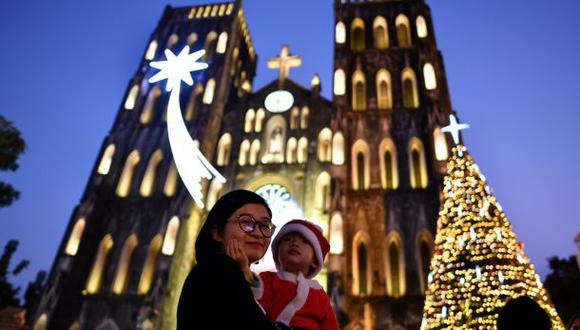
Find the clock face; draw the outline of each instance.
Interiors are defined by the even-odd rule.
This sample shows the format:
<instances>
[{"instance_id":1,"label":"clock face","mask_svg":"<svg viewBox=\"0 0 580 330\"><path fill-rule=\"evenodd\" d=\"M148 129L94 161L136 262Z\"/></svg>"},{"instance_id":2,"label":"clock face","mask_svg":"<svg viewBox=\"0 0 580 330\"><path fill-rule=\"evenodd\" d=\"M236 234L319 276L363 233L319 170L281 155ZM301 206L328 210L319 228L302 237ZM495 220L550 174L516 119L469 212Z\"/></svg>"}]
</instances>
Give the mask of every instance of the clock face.
<instances>
[{"instance_id":1,"label":"clock face","mask_svg":"<svg viewBox=\"0 0 580 330\"><path fill-rule=\"evenodd\" d=\"M285 90L277 90L267 95L267 96L264 102L265 108L269 111L273 113L277 113L284 112L291 108L294 103L294 99L293 95L289 92Z\"/></svg>"}]
</instances>

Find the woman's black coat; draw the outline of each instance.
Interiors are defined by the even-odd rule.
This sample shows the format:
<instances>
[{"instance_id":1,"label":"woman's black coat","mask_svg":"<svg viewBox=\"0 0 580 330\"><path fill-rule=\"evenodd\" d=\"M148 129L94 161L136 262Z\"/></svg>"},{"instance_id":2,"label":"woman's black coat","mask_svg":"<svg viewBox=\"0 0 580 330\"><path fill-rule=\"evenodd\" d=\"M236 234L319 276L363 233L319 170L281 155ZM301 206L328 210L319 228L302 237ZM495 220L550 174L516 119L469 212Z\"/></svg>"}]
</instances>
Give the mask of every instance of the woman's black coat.
<instances>
[{"instance_id":1,"label":"woman's black coat","mask_svg":"<svg viewBox=\"0 0 580 330\"><path fill-rule=\"evenodd\" d=\"M223 254L219 254L215 258L196 265L189 274L184 284L179 302L177 314L177 330L208 329L274 329L268 318L257 304L239 266L234 260Z\"/></svg>"}]
</instances>

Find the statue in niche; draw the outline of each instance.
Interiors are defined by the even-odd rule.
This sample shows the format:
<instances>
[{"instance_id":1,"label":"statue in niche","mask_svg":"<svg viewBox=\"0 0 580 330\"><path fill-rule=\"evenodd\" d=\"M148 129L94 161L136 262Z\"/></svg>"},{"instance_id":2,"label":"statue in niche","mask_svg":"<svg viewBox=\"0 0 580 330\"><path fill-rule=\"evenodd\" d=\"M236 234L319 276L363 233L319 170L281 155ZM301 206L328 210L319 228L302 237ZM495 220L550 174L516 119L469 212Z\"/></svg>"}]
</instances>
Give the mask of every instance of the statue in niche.
<instances>
[{"instance_id":1,"label":"statue in niche","mask_svg":"<svg viewBox=\"0 0 580 330\"><path fill-rule=\"evenodd\" d=\"M282 130L280 126L276 126L271 132L270 136L269 151L267 151L271 154L281 154L282 152L283 143Z\"/></svg>"}]
</instances>

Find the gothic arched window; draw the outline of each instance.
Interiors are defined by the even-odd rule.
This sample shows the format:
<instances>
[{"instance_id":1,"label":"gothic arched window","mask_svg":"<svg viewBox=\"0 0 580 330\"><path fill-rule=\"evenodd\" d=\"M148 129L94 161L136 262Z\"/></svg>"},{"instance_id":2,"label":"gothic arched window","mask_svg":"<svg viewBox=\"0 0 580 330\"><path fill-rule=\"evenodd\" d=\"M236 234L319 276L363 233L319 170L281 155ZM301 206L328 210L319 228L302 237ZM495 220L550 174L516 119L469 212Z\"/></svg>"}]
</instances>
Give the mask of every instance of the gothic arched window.
<instances>
[{"instance_id":1,"label":"gothic arched window","mask_svg":"<svg viewBox=\"0 0 580 330\"><path fill-rule=\"evenodd\" d=\"M98 293L101 287L103 273L105 268L107 258L110 251L114 243L110 234L107 234L101 241L99 245L95 259L90 273L87 281L86 288L87 293L92 294Z\"/></svg>"},{"instance_id":2,"label":"gothic arched window","mask_svg":"<svg viewBox=\"0 0 580 330\"><path fill-rule=\"evenodd\" d=\"M396 189L398 186L398 175L397 158L396 149L394 144L390 138L384 138L379 147L379 156L381 168L381 177L382 185L383 189Z\"/></svg>"},{"instance_id":3,"label":"gothic arched window","mask_svg":"<svg viewBox=\"0 0 580 330\"><path fill-rule=\"evenodd\" d=\"M434 67L431 63L426 63L423 67L423 75L424 79L425 87L428 90L433 90L437 88L437 80Z\"/></svg>"},{"instance_id":4,"label":"gothic arched window","mask_svg":"<svg viewBox=\"0 0 580 330\"><path fill-rule=\"evenodd\" d=\"M218 142L218 146L216 164L219 166L226 166L228 165L230 156L232 139L230 134L228 133L224 133Z\"/></svg>"},{"instance_id":5,"label":"gothic arched window","mask_svg":"<svg viewBox=\"0 0 580 330\"><path fill-rule=\"evenodd\" d=\"M115 145L113 144L109 144L105 150L102 157L98 167L97 172L102 175L107 175L109 172L112 162L113 157L115 152Z\"/></svg>"},{"instance_id":6,"label":"gothic arched window","mask_svg":"<svg viewBox=\"0 0 580 330\"><path fill-rule=\"evenodd\" d=\"M368 264L367 255L367 251L366 247L364 243L360 243L357 250L358 260L358 265L357 265L359 276L358 291L361 296L365 296L368 295L367 288L367 279L368 275L367 272Z\"/></svg>"},{"instance_id":7,"label":"gothic arched window","mask_svg":"<svg viewBox=\"0 0 580 330\"><path fill-rule=\"evenodd\" d=\"M361 51L366 48L365 41L365 25L363 20L359 18L355 18L351 25L351 49L354 51Z\"/></svg>"},{"instance_id":8,"label":"gothic arched window","mask_svg":"<svg viewBox=\"0 0 580 330\"><path fill-rule=\"evenodd\" d=\"M211 182L208 192L206 202L206 210L211 210L211 209L215 204L222 192L224 185L221 181L217 179L213 179Z\"/></svg>"},{"instance_id":9,"label":"gothic arched window","mask_svg":"<svg viewBox=\"0 0 580 330\"><path fill-rule=\"evenodd\" d=\"M167 41L166 46L167 49L169 49L173 50L174 48L177 44L179 40L179 39L178 35L174 33L175 34L170 35L170 36Z\"/></svg>"},{"instance_id":10,"label":"gothic arched window","mask_svg":"<svg viewBox=\"0 0 580 330\"><path fill-rule=\"evenodd\" d=\"M239 156L238 160L238 164L242 166L246 165L246 164L248 161L249 152L250 148L250 144L249 140L246 139L241 143L240 148Z\"/></svg>"},{"instance_id":11,"label":"gothic arched window","mask_svg":"<svg viewBox=\"0 0 580 330\"><path fill-rule=\"evenodd\" d=\"M290 116L290 129L293 130L298 128L299 124L300 115L299 108L296 106L292 108Z\"/></svg>"},{"instance_id":12,"label":"gothic arched window","mask_svg":"<svg viewBox=\"0 0 580 330\"><path fill-rule=\"evenodd\" d=\"M131 187L133 177L135 168L140 160L139 150L133 150L129 155L126 160L123 171L119 180L117 187L116 192L119 197L125 197L129 194Z\"/></svg>"},{"instance_id":13,"label":"gothic arched window","mask_svg":"<svg viewBox=\"0 0 580 330\"><path fill-rule=\"evenodd\" d=\"M358 190L365 190L369 188L370 184L370 176L369 149L367 144L361 139L358 139L353 145L351 154L351 158L353 162L352 167L353 189Z\"/></svg>"},{"instance_id":14,"label":"gothic arched window","mask_svg":"<svg viewBox=\"0 0 580 330\"><path fill-rule=\"evenodd\" d=\"M308 128L309 109L308 106L304 106L302 109L300 119L300 129L304 130Z\"/></svg>"},{"instance_id":15,"label":"gothic arched window","mask_svg":"<svg viewBox=\"0 0 580 330\"><path fill-rule=\"evenodd\" d=\"M378 49L386 49L389 45L388 31L387 26L387 22L383 16L377 16L374 21L373 24L374 46Z\"/></svg>"},{"instance_id":16,"label":"gothic arched window","mask_svg":"<svg viewBox=\"0 0 580 330\"><path fill-rule=\"evenodd\" d=\"M409 155L409 159L410 179L412 188L423 188L427 187L427 172L425 158L424 148L422 142L418 138L414 137L409 141L408 151Z\"/></svg>"},{"instance_id":17,"label":"gothic arched window","mask_svg":"<svg viewBox=\"0 0 580 330\"><path fill-rule=\"evenodd\" d=\"M263 108L259 108L256 113L255 126L254 130L258 133L262 131L263 123L265 116L265 112Z\"/></svg>"},{"instance_id":18,"label":"gothic arched window","mask_svg":"<svg viewBox=\"0 0 580 330\"><path fill-rule=\"evenodd\" d=\"M392 101L391 80L391 76L389 72L385 69L381 69L377 72L376 79L377 101L378 109L382 110L391 109L392 107Z\"/></svg>"},{"instance_id":19,"label":"gothic arched window","mask_svg":"<svg viewBox=\"0 0 580 330\"><path fill-rule=\"evenodd\" d=\"M260 153L260 148L261 144L259 139L255 139L252 143L251 145L249 159L249 163L250 165L254 165L257 164L259 155Z\"/></svg>"},{"instance_id":20,"label":"gothic arched window","mask_svg":"<svg viewBox=\"0 0 580 330\"><path fill-rule=\"evenodd\" d=\"M163 154L161 149L157 149L150 157L146 171L141 183L140 190L140 194L145 197L147 197L151 195L154 189L154 186L157 169L159 164L163 158Z\"/></svg>"},{"instance_id":21,"label":"gothic arched window","mask_svg":"<svg viewBox=\"0 0 580 330\"><path fill-rule=\"evenodd\" d=\"M177 239L180 225L180 220L178 216L173 216L168 223L164 238L163 243L161 250L162 253L169 256L174 254Z\"/></svg>"},{"instance_id":22,"label":"gothic arched window","mask_svg":"<svg viewBox=\"0 0 580 330\"><path fill-rule=\"evenodd\" d=\"M134 109L137 98L139 95L139 86L138 84L134 84L131 88L124 104L124 107L126 110L130 110Z\"/></svg>"},{"instance_id":23,"label":"gothic arched window","mask_svg":"<svg viewBox=\"0 0 580 330\"><path fill-rule=\"evenodd\" d=\"M177 181L178 177L176 168L175 163L171 162L171 164L168 170L165 182L163 191L165 195L169 197L174 195L177 187Z\"/></svg>"},{"instance_id":24,"label":"gothic arched window","mask_svg":"<svg viewBox=\"0 0 580 330\"><path fill-rule=\"evenodd\" d=\"M190 93L190 97L186 107L185 116L186 121L191 121L193 118L194 114L197 104L198 97L203 93L204 89L203 85L200 84L200 83L196 83L194 87L192 92Z\"/></svg>"},{"instance_id":25,"label":"gothic arched window","mask_svg":"<svg viewBox=\"0 0 580 330\"><path fill-rule=\"evenodd\" d=\"M366 109L366 80L364 74L361 70L356 70L352 77L352 104L353 110L358 111Z\"/></svg>"},{"instance_id":26,"label":"gothic arched window","mask_svg":"<svg viewBox=\"0 0 580 330\"><path fill-rule=\"evenodd\" d=\"M318 177L316 181L315 192L315 204L318 209L322 210L322 213L325 215L330 207L330 175L324 170Z\"/></svg>"},{"instance_id":27,"label":"gothic arched window","mask_svg":"<svg viewBox=\"0 0 580 330\"><path fill-rule=\"evenodd\" d=\"M391 231L387 236L386 241L386 250L385 252L386 256L387 294L395 298L398 298L404 295L406 290L405 267L403 248L403 243L399 234L395 231Z\"/></svg>"},{"instance_id":28,"label":"gothic arched window","mask_svg":"<svg viewBox=\"0 0 580 330\"><path fill-rule=\"evenodd\" d=\"M205 53L203 57L203 62L206 62L211 59L214 54L216 47L216 43L218 36L216 32L215 31L211 31L207 34L206 39L204 45Z\"/></svg>"},{"instance_id":29,"label":"gothic arched window","mask_svg":"<svg viewBox=\"0 0 580 330\"><path fill-rule=\"evenodd\" d=\"M297 155L297 162L300 163L306 163L308 156L308 142L306 137L301 137L298 142Z\"/></svg>"},{"instance_id":30,"label":"gothic arched window","mask_svg":"<svg viewBox=\"0 0 580 330\"><path fill-rule=\"evenodd\" d=\"M215 80L212 78L207 81L204 94L203 97L203 103L207 104L211 104L213 102L215 85Z\"/></svg>"},{"instance_id":31,"label":"gothic arched window","mask_svg":"<svg viewBox=\"0 0 580 330\"><path fill-rule=\"evenodd\" d=\"M318 161L324 162L331 161L331 154L332 150L331 147L332 131L328 128L323 128L318 135L317 148Z\"/></svg>"},{"instance_id":32,"label":"gothic arched window","mask_svg":"<svg viewBox=\"0 0 580 330\"><path fill-rule=\"evenodd\" d=\"M155 274L155 270L157 257L161 247L162 242L162 238L160 234L157 234L150 242L147 254L139 281L137 293L140 295L144 295L148 293L150 289Z\"/></svg>"},{"instance_id":33,"label":"gothic arched window","mask_svg":"<svg viewBox=\"0 0 580 330\"><path fill-rule=\"evenodd\" d=\"M157 102L162 93L159 87L154 87L149 93L141 114L140 121L141 123L146 124L152 120Z\"/></svg>"},{"instance_id":34,"label":"gothic arched window","mask_svg":"<svg viewBox=\"0 0 580 330\"><path fill-rule=\"evenodd\" d=\"M396 17L395 22L398 42L400 47L411 47L412 43L411 44L411 39L410 26L408 18L405 15L401 14Z\"/></svg>"},{"instance_id":35,"label":"gothic arched window","mask_svg":"<svg viewBox=\"0 0 580 330\"><path fill-rule=\"evenodd\" d=\"M149 44L149 45L146 51L145 58L147 60L153 60L155 56L158 46L158 44L156 40L152 40Z\"/></svg>"},{"instance_id":36,"label":"gothic arched window","mask_svg":"<svg viewBox=\"0 0 580 330\"><path fill-rule=\"evenodd\" d=\"M222 32L219 36L216 48L216 52L220 54L221 54L225 53L227 46L228 36L227 32Z\"/></svg>"},{"instance_id":37,"label":"gothic arched window","mask_svg":"<svg viewBox=\"0 0 580 330\"><path fill-rule=\"evenodd\" d=\"M341 69L337 69L334 74L334 94L337 95L343 95L345 94L346 84L346 79L344 71Z\"/></svg>"},{"instance_id":38,"label":"gothic arched window","mask_svg":"<svg viewBox=\"0 0 580 330\"><path fill-rule=\"evenodd\" d=\"M346 31L345 24L341 21L340 21L336 24L335 31L335 42L338 44L344 44L346 41Z\"/></svg>"},{"instance_id":39,"label":"gothic arched window","mask_svg":"<svg viewBox=\"0 0 580 330\"><path fill-rule=\"evenodd\" d=\"M424 38L428 36L428 31L426 22L423 16L419 15L416 19L416 24L417 34L419 38Z\"/></svg>"},{"instance_id":40,"label":"gothic arched window","mask_svg":"<svg viewBox=\"0 0 580 330\"><path fill-rule=\"evenodd\" d=\"M133 252L136 247L138 243L136 235L133 234L125 241L117 267L117 269L112 289L113 293L118 295L123 293L126 291L130 273L129 271L131 263L132 257Z\"/></svg>"},{"instance_id":41,"label":"gothic arched window","mask_svg":"<svg viewBox=\"0 0 580 330\"><path fill-rule=\"evenodd\" d=\"M288 139L286 151L286 161L288 164L292 164L296 162L297 141L294 137L293 137L292 137Z\"/></svg>"},{"instance_id":42,"label":"gothic arched window","mask_svg":"<svg viewBox=\"0 0 580 330\"><path fill-rule=\"evenodd\" d=\"M244 122L244 132L247 133L251 132L253 128L255 113L253 109L249 109L246 113L246 114Z\"/></svg>"},{"instance_id":43,"label":"gothic arched window","mask_svg":"<svg viewBox=\"0 0 580 330\"><path fill-rule=\"evenodd\" d=\"M341 132L336 132L333 137L332 142L332 164L335 165L340 165L344 164L344 137Z\"/></svg>"},{"instance_id":44,"label":"gothic arched window","mask_svg":"<svg viewBox=\"0 0 580 330\"><path fill-rule=\"evenodd\" d=\"M418 250L417 257L419 265L419 272L421 288L424 293L428 285L427 281L428 275L430 271L430 264L432 251L433 241L431 234L427 230L423 229L419 234L417 239L418 245Z\"/></svg>"},{"instance_id":45,"label":"gothic arched window","mask_svg":"<svg viewBox=\"0 0 580 330\"><path fill-rule=\"evenodd\" d=\"M439 127L435 127L433 134L434 146L436 159L440 161L446 160L448 157L448 150L445 136L444 134Z\"/></svg>"},{"instance_id":46,"label":"gothic arched window","mask_svg":"<svg viewBox=\"0 0 580 330\"><path fill-rule=\"evenodd\" d=\"M65 253L72 256L76 255L84 231L85 225L85 218L81 218L77 220L71 232L65 249Z\"/></svg>"},{"instance_id":47,"label":"gothic arched window","mask_svg":"<svg viewBox=\"0 0 580 330\"><path fill-rule=\"evenodd\" d=\"M411 68L405 68L402 72L401 78L403 86L403 106L407 108L417 108L419 105L419 98L417 88L417 83L416 76L414 72Z\"/></svg>"},{"instance_id":48,"label":"gothic arched window","mask_svg":"<svg viewBox=\"0 0 580 330\"><path fill-rule=\"evenodd\" d=\"M330 232L329 236L330 240L330 253L335 255L342 254L344 249L343 232L343 220L341 214L337 212L333 214L330 223Z\"/></svg>"}]
</instances>

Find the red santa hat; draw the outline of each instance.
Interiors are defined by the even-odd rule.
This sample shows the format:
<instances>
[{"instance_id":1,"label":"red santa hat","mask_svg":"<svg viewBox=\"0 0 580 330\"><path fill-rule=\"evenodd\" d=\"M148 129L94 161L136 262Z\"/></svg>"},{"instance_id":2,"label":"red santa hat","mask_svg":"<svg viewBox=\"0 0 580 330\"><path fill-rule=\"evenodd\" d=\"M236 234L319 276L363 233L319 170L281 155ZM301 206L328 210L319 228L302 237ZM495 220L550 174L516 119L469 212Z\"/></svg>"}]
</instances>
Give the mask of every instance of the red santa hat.
<instances>
[{"instance_id":1,"label":"red santa hat","mask_svg":"<svg viewBox=\"0 0 580 330\"><path fill-rule=\"evenodd\" d=\"M321 271L324 259L330 250L330 246L327 240L323 235L322 228L312 222L297 219L290 221L283 226L281 228L275 237L272 242L272 248L273 256L277 269L280 270L278 256L278 246L281 239L286 235L290 233L297 232L301 234L312 245L314 252L314 256L316 259L317 268L313 270L308 274L306 274L306 278L313 278Z\"/></svg>"}]
</instances>

